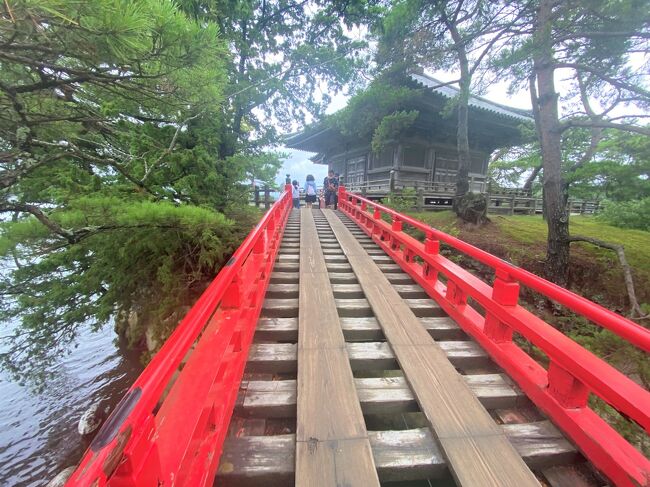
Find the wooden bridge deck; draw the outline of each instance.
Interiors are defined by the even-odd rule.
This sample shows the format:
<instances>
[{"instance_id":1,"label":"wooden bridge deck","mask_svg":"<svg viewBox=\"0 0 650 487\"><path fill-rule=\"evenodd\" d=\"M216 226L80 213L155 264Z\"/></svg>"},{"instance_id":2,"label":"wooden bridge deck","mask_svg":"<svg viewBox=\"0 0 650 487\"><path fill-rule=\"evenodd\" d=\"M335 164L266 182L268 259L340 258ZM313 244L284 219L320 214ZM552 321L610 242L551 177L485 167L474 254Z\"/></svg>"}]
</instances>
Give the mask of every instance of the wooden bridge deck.
<instances>
[{"instance_id":1,"label":"wooden bridge deck","mask_svg":"<svg viewBox=\"0 0 650 487\"><path fill-rule=\"evenodd\" d=\"M529 485L574 486L603 484L578 452L486 355L365 233L343 215L329 210L302 209L291 212L257 329L216 480L217 485L272 485L345 486L398 485L431 485L434 479L442 485L521 486Z\"/></svg>"}]
</instances>

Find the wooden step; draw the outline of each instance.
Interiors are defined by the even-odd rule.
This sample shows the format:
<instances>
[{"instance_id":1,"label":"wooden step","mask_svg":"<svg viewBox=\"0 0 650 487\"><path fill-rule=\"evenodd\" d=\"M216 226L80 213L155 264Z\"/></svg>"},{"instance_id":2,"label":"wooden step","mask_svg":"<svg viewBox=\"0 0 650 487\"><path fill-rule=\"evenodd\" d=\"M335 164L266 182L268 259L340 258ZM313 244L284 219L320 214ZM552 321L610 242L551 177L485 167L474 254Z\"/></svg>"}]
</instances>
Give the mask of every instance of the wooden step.
<instances>
[{"instance_id":1,"label":"wooden step","mask_svg":"<svg viewBox=\"0 0 650 487\"><path fill-rule=\"evenodd\" d=\"M297 316L299 303L298 298L266 298L263 304L262 315L266 317L290 317ZM373 312L367 300L363 298L356 299L339 298L335 300L339 316L344 317L368 317L373 316ZM417 317L435 317L444 316L445 313L436 302L431 299L414 299L403 299Z\"/></svg>"},{"instance_id":2,"label":"wooden step","mask_svg":"<svg viewBox=\"0 0 650 487\"><path fill-rule=\"evenodd\" d=\"M296 371L297 344L287 343L252 343L250 350L247 365L247 372L278 373L286 372L291 373ZM357 343L345 343L350 362L353 370L393 370L398 368L394 354L386 342L361 342ZM490 360L486 353L478 345L471 341L440 341L439 344L452 364L459 369L472 369L486 366L490 364Z\"/></svg>"},{"instance_id":3,"label":"wooden step","mask_svg":"<svg viewBox=\"0 0 650 487\"><path fill-rule=\"evenodd\" d=\"M279 381L251 381L242 383L236 406L238 414L250 417L273 418L285 418L296 417L296 380L281 380ZM417 403L404 377L391 377L387 378L354 378L357 394L364 414L375 414L413 412L419 410ZM519 389L515 387L507 376L500 374L463 375L463 377L484 407L491 409L515 407L519 404L526 402L526 397Z\"/></svg>"},{"instance_id":4,"label":"wooden step","mask_svg":"<svg viewBox=\"0 0 650 487\"><path fill-rule=\"evenodd\" d=\"M299 262L299 249L297 248L290 251L282 251L277 254L276 262ZM327 263L348 263L347 258L340 252L336 252L336 253L324 255L324 258ZM390 264L395 262L388 255L371 255L371 257L375 263L382 264Z\"/></svg>"},{"instance_id":5,"label":"wooden step","mask_svg":"<svg viewBox=\"0 0 650 487\"><path fill-rule=\"evenodd\" d=\"M351 272L347 273L330 273L330 282L334 284L335 283L356 283L357 279L354 273ZM413 284L414 282L408 274L404 273L390 273L386 274L386 278L393 284Z\"/></svg>"},{"instance_id":6,"label":"wooden step","mask_svg":"<svg viewBox=\"0 0 650 487\"><path fill-rule=\"evenodd\" d=\"M296 317L278 318L272 318L262 317L258 322L254 339L259 342L269 341L284 342L296 342L298 334L298 322ZM340 318L340 320L344 335L347 341L384 341L384 336L378 323L374 317ZM423 317L419 320L435 340L466 340L467 336L461 328L449 317Z\"/></svg>"},{"instance_id":7,"label":"wooden step","mask_svg":"<svg viewBox=\"0 0 650 487\"><path fill-rule=\"evenodd\" d=\"M295 434L228 438L225 443L217 478L219 485L243 487L248 486L285 486L294 485L295 454ZM383 482L441 478L448 475L448 469L441 451L428 427L398 431L368 431L369 438L379 478ZM505 434L528 466L535 469L558 465L565 465L576 461L579 455L575 449L548 420L531 423L501 426Z\"/></svg>"}]
</instances>

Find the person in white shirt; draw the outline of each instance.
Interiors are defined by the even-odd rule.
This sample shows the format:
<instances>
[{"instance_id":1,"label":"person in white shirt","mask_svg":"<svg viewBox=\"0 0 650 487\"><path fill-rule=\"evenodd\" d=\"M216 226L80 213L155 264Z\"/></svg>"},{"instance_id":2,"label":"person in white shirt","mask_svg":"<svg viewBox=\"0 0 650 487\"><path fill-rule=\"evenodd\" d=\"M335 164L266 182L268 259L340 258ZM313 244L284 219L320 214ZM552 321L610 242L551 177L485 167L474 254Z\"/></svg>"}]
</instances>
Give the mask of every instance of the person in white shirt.
<instances>
[{"instance_id":1,"label":"person in white shirt","mask_svg":"<svg viewBox=\"0 0 650 487\"><path fill-rule=\"evenodd\" d=\"M312 208L312 204L316 202L317 194L317 190L314 177L313 175L307 175L306 179L305 190L305 200L307 208Z\"/></svg>"},{"instance_id":2,"label":"person in white shirt","mask_svg":"<svg viewBox=\"0 0 650 487\"><path fill-rule=\"evenodd\" d=\"M292 192L293 208L300 208L300 194L298 182L297 180L293 180L292 185Z\"/></svg>"}]
</instances>

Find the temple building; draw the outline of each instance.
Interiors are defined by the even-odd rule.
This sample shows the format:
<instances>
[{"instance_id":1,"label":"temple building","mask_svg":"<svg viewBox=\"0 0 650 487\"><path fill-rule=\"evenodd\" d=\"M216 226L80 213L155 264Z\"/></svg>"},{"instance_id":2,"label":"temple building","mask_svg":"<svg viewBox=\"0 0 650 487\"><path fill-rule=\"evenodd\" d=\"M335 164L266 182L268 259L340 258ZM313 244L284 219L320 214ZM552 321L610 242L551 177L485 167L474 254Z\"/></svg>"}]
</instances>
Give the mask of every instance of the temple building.
<instances>
[{"instance_id":1,"label":"temple building","mask_svg":"<svg viewBox=\"0 0 650 487\"><path fill-rule=\"evenodd\" d=\"M286 147L317 153L311 160L318 164L324 164L339 173L347 188L370 195L381 196L392 190L407 188L421 188L425 191L430 203L436 206L450 204L454 192L458 161L456 145L457 119L455 110L444 110L449 101L458 95L458 89L450 85L440 87L443 83L425 74L406 74L403 82L410 88L419 89L423 94L416 103L403 109L418 109L419 115L412 125L394 140L385 141L384 148L377 154L371 148L371 135L366 140L345 135L329 124L322 122L309 126L302 132L292 136L286 142ZM534 121L529 111L505 106L477 96L471 96L469 111L469 142L471 151L470 190L484 193L487 189L487 170L490 156L495 149L520 144L522 140L521 125L533 126Z\"/></svg>"}]
</instances>

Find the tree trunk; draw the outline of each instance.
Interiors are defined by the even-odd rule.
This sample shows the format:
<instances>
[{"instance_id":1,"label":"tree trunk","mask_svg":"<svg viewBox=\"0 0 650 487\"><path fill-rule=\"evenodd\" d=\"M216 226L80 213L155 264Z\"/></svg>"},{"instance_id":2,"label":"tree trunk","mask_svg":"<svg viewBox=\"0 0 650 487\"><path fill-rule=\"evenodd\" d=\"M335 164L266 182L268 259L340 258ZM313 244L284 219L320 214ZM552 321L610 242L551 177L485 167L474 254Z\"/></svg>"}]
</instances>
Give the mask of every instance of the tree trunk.
<instances>
[{"instance_id":1,"label":"tree trunk","mask_svg":"<svg viewBox=\"0 0 650 487\"><path fill-rule=\"evenodd\" d=\"M484 195L474 196L468 195L470 190L469 181L469 170L471 163L471 159L468 135L468 118L471 77L468 60L463 39L454 23L448 22L447 27L453 39L459 63L460 72L459 87L460 88L457 111L458 118L457 125L457 139L458 169L456 179L456 188L453 206L455 212L461 219L479 224L486 222L487 206L487 201Z\"/></svg>"},{"instance_id":2,"label":"tree trunk","mask_svg":"<svg viewBox=\"0 0 650 487\"><path fill-rule=\"evenodd\" d=\"M457 111L458 116L457 127L457 138L458 170L456 180L456 189L454 201L454 209L458 212L459 202L469 191L469 177L470 153L468 135L468 110L470 87L470 78L468 62L463 49L458 50L458 55L461 74L459 84L460 91L459 95Z\"/></svg>"},{"instance_id":3,"label":"tree trunk","mask_svg":"<svg viewBox=\"0 0 650 487\"><path fill-rule=\"evenodd\" d=\"M532 189L532 186L539 173L542 168L541 164L540 166L535 167L532 172L527 179L523 187L524 190L529 191Z\"/></svg>"},{"instance_id":4,"label":"tree trunk","mask_svg":"<svg viewBox=\"0 0 650 487\"><path fill-rule=\"evenodd\" d=\"M533 57L533 67L537 82L537 107L539 111L538 132L540 136L543 170L543 199L547 220L548 232L545 274L548 279L562 286L566 286L568 282L569 256L570 251L569 224L564 195L565 188L561 171L562 154L561 149L561 135L558 111L558 95L555 90L554 79L552 35L552 0L541 0L537 14L534 37L537 48Z\"/></svg>"}]
</instances>

